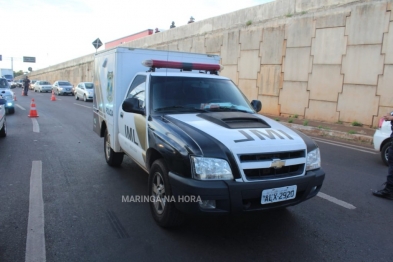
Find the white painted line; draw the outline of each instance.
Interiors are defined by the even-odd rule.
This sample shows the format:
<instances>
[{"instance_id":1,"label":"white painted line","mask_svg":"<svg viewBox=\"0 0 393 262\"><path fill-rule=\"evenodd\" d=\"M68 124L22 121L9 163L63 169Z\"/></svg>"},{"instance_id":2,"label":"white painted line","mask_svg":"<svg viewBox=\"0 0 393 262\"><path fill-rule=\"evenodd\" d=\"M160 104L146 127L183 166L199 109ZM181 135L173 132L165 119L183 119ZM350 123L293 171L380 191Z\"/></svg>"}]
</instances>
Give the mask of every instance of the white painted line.
<instances>
[{"instance_id":1,"label":"white painted line","mask_svg":"<svg viewBox=\"0 0 393 262\"><path fill-rule=\"evenodd\" d=\"M367 153L372 154L379 154L379 152L371 151L364 150L356 148L353 146L346 146L335 143L323 141L318 139L314 139L313 137L313 140L327 144L333 145L346 148L351 149L358 151ZM370 150L372 149L367 149Z\"/></svg>"},{"instance_id":2,"label":"white painted line","mask_svg":"<svg viewBox=\"0 0 393 262\"><path fill-rule=\"evenodd\" d=\"M61 100L63 99L56 98L56 100L62 101Z\"/></svg>"},{"instance_id":3,"label":"white painted line","mask_svg":"<svg viewBox=\"0 0 393 262\"><path fill-rule=\"evenodd\" d=\"M358 148L361 149L373 151L374 149L372 148L356 145L343 142L339 141L324 139L319 137L312 137L313 140L318 140L322 142L329 142L337 144L345 145Z\"/></svg>"},{"instance_id":4,"label":"white painted line","mask_svg":"<svg viewBox=\"0 0 393 262\"><path fill-rule=\"evenodd\" d=\"M26 249L25 262L34 262L36 261L45 262L46 260L45 233L44 228L44 209L42 189L42 161L32 161L32 167L30 181L29 211L28 218L27 236L26 243Z\"/></svg>"},{"instance_id":5,"label":"white painted line","mask_svg":"<svg viewBox=\"0 0 393 262\"><path fill-rule=\"evenodd\" d=\"M18 104L15 104L15 106L16 106L22 110L27 110Z\"/></svg>"},{"instance_id":6,"label":"white painted line","mask_svg":"<svg viewBox=\"0 0 393 262\"><path fill-rule=\"evenodd\" d=\"M38 122L36 118L31 118L33 125L33 132L38 133L40 132L40 130Z\"/></svg>"},{"instance_id":7,"label":"white painted line","mask_svg":"<svg viewBox=\"0 0 393 262\"><path fill-rule=\"evenodd\" d=\"M90 107L86 106L76 103L73 104L84 107L91 109L94 107Z\"/></svg>"},{"instance_id":8,"label":"white painted line","mask_svg":"<svg viewBox=\"0 0 393 262\"><path fill-rule=\"evenodd\" d=\"M348 209L356 209L356 207L351 204L348 203L333 197L328 195L321 192L320 192L316 195L324 199L341 206Z\"/></svg>"}]
</instances>

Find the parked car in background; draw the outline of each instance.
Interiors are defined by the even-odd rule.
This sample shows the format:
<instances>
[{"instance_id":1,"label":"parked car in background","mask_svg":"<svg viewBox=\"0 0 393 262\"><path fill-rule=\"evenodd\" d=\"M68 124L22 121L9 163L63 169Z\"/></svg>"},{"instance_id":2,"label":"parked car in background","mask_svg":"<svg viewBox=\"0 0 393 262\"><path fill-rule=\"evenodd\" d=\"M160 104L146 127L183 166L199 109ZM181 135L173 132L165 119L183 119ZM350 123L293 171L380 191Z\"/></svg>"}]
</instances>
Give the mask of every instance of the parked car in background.
<instances>
[{"instance_id":1,"label":"parked car in background","mask_svg":"<svg viewBox=\"0 0 393 262\"><path fill-rule=\"evenodd\" d=\"M85 102L89 100L91 101L93 100L94 92L94 84L91 82L80 82L75 88L74 95L76 100L83 99Z\"/></svg>"},{"instance_id":2,"label":"parked car in background","mask_svg":"<svg viewBox=\"0 0 393 262\"><path fill-rule=\"evenodd\" d=\"M72 95L72 91L73 85L67 81L61 80L57 81L53 84L53 89L55 94L58 95Z\"/></svg>"},{"instance_id":3,"label":"parked car in background","mask_svg":"<svg viewBox=\"0 0 393 262\"><path fill-rule=\"evenodd\" d=\"M34 90L34 84L38 81L36 80L31 80L29 88L30 90Z\"/></svg>"},{"instance_id":4,"label":"parked car in background","mask_svg":"<svg viewBox=\"0 0 393 262\"><path fill-rule=\"evenodd\" d=\"M391 126L391 122L389 121L385 121L382 117L379 122L379 127L374 134L373 139L374 150L380 151L382 160L387 166L388 164L388 151L390 147L390 134L392 133Z\"/></svg>"},{"instance_id":5,"label":"parked car in background","mask_svg":"<svg viewBox=\"0 0 393 262\"><path fill-rule=\"evenodd\" d=\"M16 86L20 88L24 87L23 86L23 79L20 79L16 81Z\"/></svg>"},{"instance_id":6,"label":"parked car in background","mask_svg":"<svg viewBox=\"0 0 393 262\"><path fill-rule=\"evenodd\" d=\"M0 96L2 96L2 98L6 100L6 102L3 106L5 109L6 113L10 113L11 114L15 112L14 105L14 93L11 91L9 83L6 78L0 78Z\"/></svg>"},{"instance_id":7,"label":"parked car in background","mask_svg":"<svg viewBox=\"0 0 393 262\"><path fill-rule=\"evenodd\" d=\"M4 100L0 94L0 138L3 137L5 137L7 133L6 120L5 104L8 102L5 99Z\"/></svg>"},{"instance_id":8,"label":"parked car in background","mask_svg":"<svg viewBox=\"0 0 393 262\"><path fill-rule=\"evenodd\" d=\"M38 81L34 84L34 92L40 92L38 93L45 92L52 92L52 85L49 83L51 82L45 81L40 80Z\"/></svg>"}]
</instances>

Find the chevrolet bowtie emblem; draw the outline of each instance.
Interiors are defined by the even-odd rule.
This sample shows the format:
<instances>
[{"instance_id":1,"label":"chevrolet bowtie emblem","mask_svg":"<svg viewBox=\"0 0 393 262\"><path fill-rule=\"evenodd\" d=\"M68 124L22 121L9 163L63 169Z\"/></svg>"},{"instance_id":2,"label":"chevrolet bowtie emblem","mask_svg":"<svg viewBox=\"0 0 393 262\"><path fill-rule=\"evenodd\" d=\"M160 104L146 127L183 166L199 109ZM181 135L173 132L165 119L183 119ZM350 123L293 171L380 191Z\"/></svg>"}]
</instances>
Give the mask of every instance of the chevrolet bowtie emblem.
<instances>
[{"instance_id":1,"label":"chevrolet bowtie emblem","mask_svg":"<svg viewBox=\"0 0 393 262\"><path fill-rule=\"evenodd\" d=\"M272 167L276 169L281 168L284 166L285 166L285 160L277 159L273 159L271 164L271 168Z\"/></svg>"}]
</instances>

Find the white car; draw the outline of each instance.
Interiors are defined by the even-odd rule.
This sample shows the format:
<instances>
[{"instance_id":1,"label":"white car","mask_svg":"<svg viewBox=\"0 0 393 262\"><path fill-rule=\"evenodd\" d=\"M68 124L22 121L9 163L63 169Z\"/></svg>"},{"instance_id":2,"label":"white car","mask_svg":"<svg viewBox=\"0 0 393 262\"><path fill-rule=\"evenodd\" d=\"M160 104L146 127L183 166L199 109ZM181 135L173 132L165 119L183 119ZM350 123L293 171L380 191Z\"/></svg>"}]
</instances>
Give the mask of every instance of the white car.
<instances>
[{"instance_id":1,"label":"white car","mask_svg":"<svg viewBox=\"0 0 393 262\"><path fill-rule=\"evenodd\" d=\"M0 138L3 137L5 137L7 133L6 120L5 104L7 103L7 100L3 99L1 95L0 96Z\"/></svg>"},{"instance_id":2,"label":"white car","mask_svg":"<svg viewBox=\"0 0 393 262\"><path fill-rule=\"evenodd\" d=\"M91 82L80 82L75 88L74 94L76 100L83 99L85 102L89 100L93 100L94 92L94 84Z\"/></svg>"},{"instance_id":3,"label":"white car","mask_svg":"<svg viewBox=\"0 0 393 262\"><path fill-rule=\"evenodd\" d=\"M392 132L391 127L391 122L389 121L384 121L382 117L379 122L379 127L374 134L373 139L374 149L381 152L381 157L383 161L387 166L388 164L388 150L390 147L390 136Z\"/></svg>"},{"instance_id":4,"label":"white car","mask_svg":"<svg viewBox=\"0 0 393 262\"><path fill-rule=\"evenodd\" d=\"M38 93L45 92L52 92L52 85L47 81L37 81L34 85L34 92L40 92Z\"/></svg>"}]
</instances>

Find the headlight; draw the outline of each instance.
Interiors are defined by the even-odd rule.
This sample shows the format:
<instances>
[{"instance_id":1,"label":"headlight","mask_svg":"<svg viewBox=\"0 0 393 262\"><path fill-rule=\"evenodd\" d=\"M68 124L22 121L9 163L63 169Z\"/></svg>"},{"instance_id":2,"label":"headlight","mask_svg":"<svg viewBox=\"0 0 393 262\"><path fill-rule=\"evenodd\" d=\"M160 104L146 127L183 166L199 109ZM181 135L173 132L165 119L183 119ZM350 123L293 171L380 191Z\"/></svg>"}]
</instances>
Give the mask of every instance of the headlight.
<instances>
[{"instance_id":1,"label":"headlight","mask_svg":"<svg viewBox=\"0 0 393 262\"><path fill-rule=\"evenodd\" d=\"M226 160L213 158L198 157L192 156L191 160L194 178L201 180L229 180L233 179L233 177L230 166Z\"/></svg>"},{"instance_id":2,"label":"headlight","mask_svg":"<svg viewBox=\"0 0 393 262\"><path fill-rule=\"evenodd\" d=\"M9 103L8 101L7 106L12 106L13 105L10 101Z\"/></svg>"},{"instance_id":3,"label":"headlight","mask_svg":"<svg viewBox=\"0 0 393 262\"><path fill-rule=\"evenodd\" d=\"M316 149L312 151L307 154L306 167L306 171L307 171L320 168L321 164L321 160L319 148L316 148Z\"/></svg>"},{"instance_id":4,"label":"headlight","mask_svg":"<svg viewBox=\"0 0 393 262\"><path fill-rule=\"evenodd\" d=\"M61 87L58 88L60 92L61 91L64 89Z\"/></svg>"}]
</instances>

